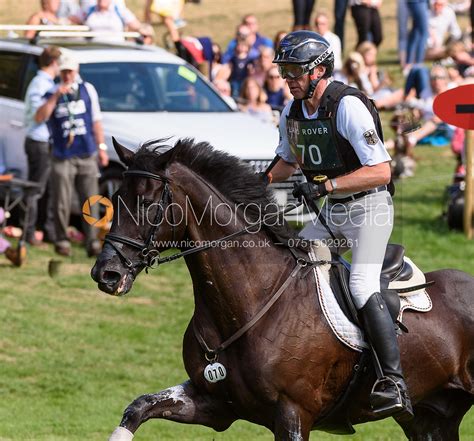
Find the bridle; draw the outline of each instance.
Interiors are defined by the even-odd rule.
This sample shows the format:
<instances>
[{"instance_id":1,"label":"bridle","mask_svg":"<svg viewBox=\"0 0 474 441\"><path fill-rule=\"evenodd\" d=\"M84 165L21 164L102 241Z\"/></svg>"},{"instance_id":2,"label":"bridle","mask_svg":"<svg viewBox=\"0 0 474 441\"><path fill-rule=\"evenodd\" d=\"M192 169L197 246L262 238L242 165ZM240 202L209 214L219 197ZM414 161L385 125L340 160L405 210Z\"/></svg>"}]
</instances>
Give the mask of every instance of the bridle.
<instances>
[{"instance_id":1,"label":"bridle","mask_svg":"<svg viewBox=\"0 0 474 441\"><path fill-rule=\"evenodd\" d=\"M147 272L151 268L156 268L163 263L167 263L186 256L206 250L224 243L231 239L246 233L252 233L254 228L257 231L267 221L273 218L287 213L295 208L295 206L289 206L284 211L276 213L266 218L261 218L255 224L249 225L235 232L221 238L200 246L194 247L165 257L161 257L159 252L153 245L155 241L155 237L164 215L166 208L172 205L172 192L167 178L157 174L142 170L128 170L123 173L123 177L132 176L153 179L164 183L153 225L147 238L143 243L127 236L121 235L114 233L108 233L103 241L112 246L124 264L130 272L136 272L137 268L145 268ZM125 255L116 243L127 245L140 251L139 255L140 259L134 262ZM175 231L173 222L173 227L172 234L174 243ZM290 251L294 254L294 250L290 247ZM171 209L171 215L173 218L173 213Z\"/></svg>"},{"instance_id":2,"label":"bridle","mask_svg":"<svg viewBox=\"0 0 474 441\"><path fill-rule=\"evenodd\" d=\"M130 176L135 177L139 177L156 180L164 183L154 221L151 229L146 240L143 242L138 241L127 236L121 235L114 233L108 233L103 241L113 247L129 271L133 271L140 267L151 268L160 263L159 251L153 247L155 236L164 217L166 208L172 204L172 192L169 184L169 180L163 176L142 170L128 170L123 173L124 177ZM139 250L140 259L134 262L124 255L117 243L123 244ZM172 222L172 229L173 241L175 236L174 222ZM173 212L171 211L171 217Z\"/></svg>"}]
</instances>

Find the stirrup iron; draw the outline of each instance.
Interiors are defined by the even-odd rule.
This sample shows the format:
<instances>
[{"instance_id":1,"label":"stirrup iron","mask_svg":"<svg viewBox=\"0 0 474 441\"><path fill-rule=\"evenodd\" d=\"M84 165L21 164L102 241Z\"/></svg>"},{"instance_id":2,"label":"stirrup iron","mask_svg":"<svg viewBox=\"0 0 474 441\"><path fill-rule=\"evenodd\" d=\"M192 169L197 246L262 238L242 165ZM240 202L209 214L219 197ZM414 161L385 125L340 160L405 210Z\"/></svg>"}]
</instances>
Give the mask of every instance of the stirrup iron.
<instances>
[{"instance_id":1,"label":"stirrup iron","mask_svg":"<svg viewBox=\"0 0 474 441\"><path fill-rule=\"evenodd\" d=\"M393 415L404 409L403 408L403 401L398 384L391 378L384 375L375 382L372 388L369 399L373 413L378 416L384 416ZM391 394L387 394L383 391L390 390ZM393 395L395 391L397 395Z\"/></svg>"}]
</instances>

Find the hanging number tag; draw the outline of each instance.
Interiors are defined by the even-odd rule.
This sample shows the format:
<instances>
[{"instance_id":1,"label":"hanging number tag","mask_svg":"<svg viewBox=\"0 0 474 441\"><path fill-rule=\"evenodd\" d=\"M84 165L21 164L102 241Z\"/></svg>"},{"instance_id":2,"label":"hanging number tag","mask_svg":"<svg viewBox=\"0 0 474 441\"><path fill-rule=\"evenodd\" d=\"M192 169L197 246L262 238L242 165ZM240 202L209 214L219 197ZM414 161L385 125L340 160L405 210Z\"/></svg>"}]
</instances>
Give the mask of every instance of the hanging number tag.
<instances>
[{"instance_id":1,"label":"hanging number tag","mask_svg":"<svg viewBox=\"0 0 474 441\"><path fill-rule=\"evenodd\" d=\"M225 379L227 374L225 368L221 363L215 362L214 363L207 365L204 371L204 376L206 380L212 383L216 383L217 382Z\"/></svg>"}]
</instances>

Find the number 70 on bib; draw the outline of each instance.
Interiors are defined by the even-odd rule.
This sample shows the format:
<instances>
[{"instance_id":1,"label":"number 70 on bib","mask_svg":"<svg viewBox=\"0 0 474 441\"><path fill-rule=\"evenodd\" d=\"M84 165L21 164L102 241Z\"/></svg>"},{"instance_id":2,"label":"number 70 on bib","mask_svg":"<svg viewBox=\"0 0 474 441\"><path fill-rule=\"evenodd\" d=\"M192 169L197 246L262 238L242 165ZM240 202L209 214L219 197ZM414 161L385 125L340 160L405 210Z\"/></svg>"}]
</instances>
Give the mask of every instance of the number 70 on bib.
<instances>
[{"instance_id":1,"label":"number 70 on bib","mask_svg":"<svg viewBox=\"0 0 474 441\"><path fill-rule=\"evenodd\" d=\"M320 165L322 162L322 157L320 149L317 145L313 144L307 146L303 144L297 144L296 146L299 151L301 151L301 160L302 164L309 165Z\"/></svg>"}]
</instances>

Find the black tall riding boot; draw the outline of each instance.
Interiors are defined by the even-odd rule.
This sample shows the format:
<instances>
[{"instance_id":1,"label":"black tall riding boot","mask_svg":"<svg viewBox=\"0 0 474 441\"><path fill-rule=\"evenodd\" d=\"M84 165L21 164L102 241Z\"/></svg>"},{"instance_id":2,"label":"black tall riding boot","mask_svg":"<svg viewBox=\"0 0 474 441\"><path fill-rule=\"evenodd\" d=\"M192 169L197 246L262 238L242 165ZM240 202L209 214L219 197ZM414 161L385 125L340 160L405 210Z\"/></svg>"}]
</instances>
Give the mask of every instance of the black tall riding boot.
<instances>
[{"instance_id":1,"label":"black tall riding boot","mask_svg":"<svg viewBox=\"0 0 474 441\"><path fill-rule=\"evenodd\" d=\"M394 325L386 304L380 293L374 293L359 312L364 328L373 347L378 357L384 377L376 382L370 396L370 403L375 414L382 417L393 416L402 421L413 418L413 411L401 368L399 347Z\"/></svg>"}]
</instances>

